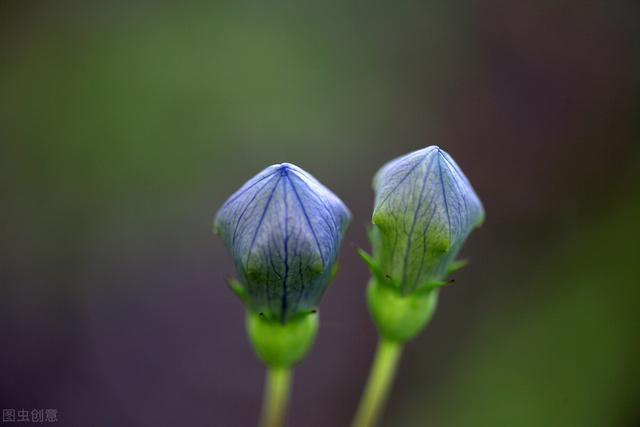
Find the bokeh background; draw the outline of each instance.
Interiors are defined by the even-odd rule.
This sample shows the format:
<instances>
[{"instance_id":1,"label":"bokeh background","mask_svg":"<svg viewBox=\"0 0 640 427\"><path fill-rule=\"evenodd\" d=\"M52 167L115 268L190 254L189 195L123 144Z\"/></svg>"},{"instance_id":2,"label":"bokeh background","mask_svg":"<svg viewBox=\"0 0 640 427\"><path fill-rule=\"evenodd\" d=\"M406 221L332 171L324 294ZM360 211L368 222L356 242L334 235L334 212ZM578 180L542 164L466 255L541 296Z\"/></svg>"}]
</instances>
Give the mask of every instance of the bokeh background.
<instances>
[{"instance_id":1,"label":"bokeh background","mask_svg":"<svg viewBox=\"0 0 640 427\"><path fill-rule=\"evenodd\" d=\"M365 233L373 202L370 179L383 162L412 150L437 143L455 157L485 203L488 221L471 237L463 253L472 262L442 294L440 306L430 327L407 347L383 425L403 427L518 426L599 427L640 425L640 153L639 2L630 1L488 1L466 2L409 1L393 2L3 2L0 7L0 372L1 408L57 408L60 426L252 426L257 422L264 374L245 337L243 308L223 281L234 273L229 255L211 231L212 217L223 201L245 181L267 165L285 161L302 166L335 191L352 209L354 218L341 255L341 271L323 301L321 331L312 353L297 369L289 426L347 426L355 409L377 339L363 299L368 273L354 249L368 246Z\"/></svg>"}]
</instances>

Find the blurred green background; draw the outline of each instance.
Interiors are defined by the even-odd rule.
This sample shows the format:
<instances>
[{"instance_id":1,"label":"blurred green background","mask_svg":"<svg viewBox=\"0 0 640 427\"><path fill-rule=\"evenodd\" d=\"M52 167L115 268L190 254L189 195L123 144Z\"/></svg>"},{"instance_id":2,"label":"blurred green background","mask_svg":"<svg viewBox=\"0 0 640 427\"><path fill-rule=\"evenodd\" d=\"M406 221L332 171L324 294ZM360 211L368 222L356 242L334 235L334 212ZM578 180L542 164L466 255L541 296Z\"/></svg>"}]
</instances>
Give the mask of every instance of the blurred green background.
<instances>
[{"instance_id":1,"label":"blurred green background","mask_svg":"<svg viewBox=\"0 0 640 427\"><path fill-rule=\"evenodd\" d=\"M408 346L384 421L385 426L508 426L640 426L640 262L640 129L639 4L631 1L476 2L68 2L3 2L0 6L0 236L0 407L5 408L58 408L59 426L249 426L257 421L264 373L245 339L243 309L223 282L233 271L230 258L210 227L215 211L243 182L269 164L287 161L303 167L336 192L353 211L354 220L341 255L342 268L323 302L321 330L312 354L298 367L289 426L348 426L365 380L377 338L363 299L368 273L354 249L368 246L365 234L372 207L371 177L384 161L434 143L451 153L471 180L487 209L487 223L471 237L463 253L472 262L444 292L432 326Z\"/></svg>"}]
</instances>

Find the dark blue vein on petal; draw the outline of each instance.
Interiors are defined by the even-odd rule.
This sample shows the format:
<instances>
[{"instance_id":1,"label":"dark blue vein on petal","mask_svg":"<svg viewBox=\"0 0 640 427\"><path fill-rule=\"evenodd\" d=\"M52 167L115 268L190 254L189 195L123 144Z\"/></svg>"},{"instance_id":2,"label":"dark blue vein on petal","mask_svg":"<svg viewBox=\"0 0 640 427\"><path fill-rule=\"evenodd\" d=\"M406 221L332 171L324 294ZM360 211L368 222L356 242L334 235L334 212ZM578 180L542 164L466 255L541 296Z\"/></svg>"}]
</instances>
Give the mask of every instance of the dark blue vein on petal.
<instances>
[{"instance_id":1,"label":"dark blue vein on petal","mask_svg":"<svg viewBox=\"0 0 640 427\"><path fill-rule=\"evenodd\" d=\"M335 231L341 231L343 224L341 220L339 225L335 210L329 208L329 206L325 202L325 200L319 192L312 188L310 184L301 178L304 177L312 183L318 185L323 191L328 193L331 198L336 200L338 204L336 207L341 207L347 219L350 218L350 214L347 208L343 205L339 199L314 178L303 170L299 169L294 172L302 176L296 176L316 198L330 215L333 221L335 227Z\"/></svg>"},{"instance_id":2,"label":"dark blue vein on petal","mask_svg":"<svg viewBox=\"0 0 640 427\"><path fill-rule=\"evenodd\" d=\"M277 187L279 183L282 178L282 174L276 182L271 192L265 205L264 209L257 225L249 247L247 251L247 255L246 264L245 268L248 268L248 264L252 250L256 240L259 231L268 210L274 194Z\"/></svg>"},{"instance_id":3,"label":"dark blue vein on petal","mask_svg":"<svg viewBox=\"0 0 640 427\"><path fill-rule=\"evenodd\" d=\"M416 168L420 166L432 151L433 150L428 150L419 161L417 161L415 165L410 168L410 169L396 184L387 194L381 202L377 206L378 209L384 205L384 204L389 198L397 189L407 178Z\"/></svg>"},{"instance_id":4,"label":"dark blue vein on petal","mask_svg":"<svg viewBox=\"0 0 640 427\"><path fill-rule=\"evenodd\" d=\"M418 204L414 213L412 224L410 230L408 234L407 245L404 256L403 261L403 266L402 283L406 282L407 269L410 250L411 250L413 234L419 213L422 204L425 186L431 171L435 159L432 159L430 162L426 172L423 177L421 191L418 200Z\"/></svg>"},{"instance_id":5,"label":"dark blue vein on petal","mask_svg":"<svg viewBox=\"0 0 640 427\"><path fill-rule=\"evenodd\" d=\"M323 199L309 184L299 177L297 177L298 179L317 200L321 204L325 210L329 215L333 223L334 227L334 232L338 232L342 229L338 224L336 217L334 213L326 204ZM325 222L326 224L326 219Z\"/></svg>"},{"instance_id":6,"label":"dark blue vein on petal","mask_svg":"<svg viewBox=\"0 0 640 427\"><path fill-rule=\"evenodd\" d=\"M277 280L282 280L282 277L278 271L276 264L274 263L274 259L271 245L267 245L267 250L268 252L267 257L270 263L271 269L267 269L267 283L262 284L266 290L267 299L266 304L271 309L271 304L273 300L270 290L271 290L271 271L275 275Z\"/></svg>"},{"instance_id":7,"label":"dark blue vein on petal","mask_svg":"<svg viewBox=\"0 0 640 427\"><path fill-rule=\"evenodd\" d=\"M286 178L290 181L289 182L298 202L304 216L307 224L317 246L322 263L323 268L325 265L325 260L321 245L311 222L308 214L295 186L289 176L287 174Z\"/></svg>"},{"instance_id":8,"label":"dark blue vein on petal","mask_svg":"<svg viewBox=\"0 0 640 427\"><path fill-rule=\"evenodd\" d=\"M424 263L426 255L427 243L426 245L427 239L427 233L430 227L432 221L435 216L435 213L437 206L433 200L432 202L433 208L431 211L431 215L423 231L423 235L422 256L420 260L420 265L413 284L412 289L414 289L418 286L418 282L422 273L424 267Z\"/></svg>"},{"instance_id":9,"label":"dark blue vein on petal","mask_svg":"<svg viewBox=\"0 0 640 427\"><path fill-rule=\"evenodd\" d=\"M467 179L457 167L448 160L446 156L444 156L444 159L449 166L452 171L457 175L462 184L464 184L467 190L463 192L457 179L453 179L454 183L455 183L458 194L462 195L462 198L464 202L466 215L467 219L467 223L472 223L475 219L472 222L471 215L471 210L468 205L467 194L472 191L471 186Z\"/></svg>"},{"instance_id":10,"label":"dark blue vein on petal","mask_svg":"<svg viewBox=\"0 0 640 427\"><path fill-rule=\"evenodd\" d=\"M269 183L267 182L256 191L251 199L247 203L243 208L241 213L236 221L236 223L232 237L232 246L236 245L235 244L238 229L242 219L246 212L250 206L261 192Z\"/></svg>"},{"instance_id":11,"label":"dark blue vein on petal","mask_svg":"<svg viewBox=\"0 0 640 427\"><path fill-rule=\"evenodd\" d=\"M223 209L243 195L252 188L259 183L277 174L277 171L261 178L252 183L245 188L241 189L237 193L227 200L221 208L222 209Z\"/></svg>"},{"instance_id":12,"label":"dark blue vein on petal","mask_svg":"<svg viewBox=\"0 0 640 427\"><path fill-rule=\"evenodd\" d=\"M285 219L284 258L285 269L282 281L283 291L281 305L281 322L284 323L286 318L288 300L288 283L287 283L289 272L289 254L288 250L289 240L289 217L287 195L287 189L286 182L291 180L282 180L283 186L283 196L285 211ZM288 178L288 174L285 168L283 175Z\"/></svg>"},{"instance_id":13,"label":"dark blue vein on petal","mask_svg":"<svg viewBox=\"0 0 640 427\"><path fill-rule=\"evenodd\" d=\"M442 157L442 153L440 149L438 149L437 152L438 167L440 184L441 188L444 205L447 218L448 230L449 240L451 243L451 222L445 189L442 174L442 168L440 162L440 157Z\"/></svg>"},{"instance_id":14,"label":"dark blue vein on petal","mask_svg":"<svg viewBox=\"0 0 640 427\"><path fill-rule=\"evenodd\" d=\"M301 301L304 295L305 289L305 284L304 275L302 269L302 257L300 254L298 257L298 273L301 286L300 288L298 297L296 303L296 308L299 307Z\"/></svg>"}]
</instances>

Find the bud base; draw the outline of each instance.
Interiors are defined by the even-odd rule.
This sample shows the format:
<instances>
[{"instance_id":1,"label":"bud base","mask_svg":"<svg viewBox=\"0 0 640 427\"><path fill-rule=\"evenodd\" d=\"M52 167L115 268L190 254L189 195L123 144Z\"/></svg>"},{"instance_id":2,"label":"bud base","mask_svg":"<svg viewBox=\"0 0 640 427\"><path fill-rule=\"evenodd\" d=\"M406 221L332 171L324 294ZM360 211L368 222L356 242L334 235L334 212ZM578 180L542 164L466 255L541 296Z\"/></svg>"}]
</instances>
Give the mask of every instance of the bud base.
<instances>
[{"instance_id":1,"label":"bud base","mask_svg":"<svg viewBox=\"0 0 640 427\"><path fill-rule=\"evenodd\" d=\"M259 358L269 367L291 367L297 363L307 354L315 339L319 324L319 316L317 312L307 313L297 316L284 324L278 321L268 319L263 316L248 311L246 327L249 338Z\"/></svg>"},{"instance_id":2,"label":"bud base","mask_svg":"<svg viewBox=\"0 0 640 427\"><path fill-rule=\"evenodd\" d=\"M420 333L432 317L437 305L438 290L434 289L427 292L419 292L402 296L400 291L389 285L381 284L373 277L369 283L367 291L367 299L369 310L380 334L386 339L394 342L403 343L413 338Z\"/></svg>"}]
</instances>

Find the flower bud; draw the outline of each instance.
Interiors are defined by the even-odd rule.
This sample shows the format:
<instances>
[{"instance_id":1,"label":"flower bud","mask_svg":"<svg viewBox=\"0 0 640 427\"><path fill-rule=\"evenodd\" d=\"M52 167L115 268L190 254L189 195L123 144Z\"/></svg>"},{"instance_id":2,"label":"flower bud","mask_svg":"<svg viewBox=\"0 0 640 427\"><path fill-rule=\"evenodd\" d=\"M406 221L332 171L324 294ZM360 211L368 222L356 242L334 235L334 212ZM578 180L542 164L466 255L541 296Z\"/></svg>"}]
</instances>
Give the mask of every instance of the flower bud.
<instances>
[{"instance_id":1,"label":"flower bud","mask_svg":"<svg viewBox=\"0 0 640 427\"><path fill-rule=\"evenodd\" d=\"M226 201L217 214L214 223L214 231L221 237L232 256L241 281L236 290L243 298L248 309L269 319L285 323L298 314L314 310L332 277L341 242L351 218L350 212L338 197L309 174L295 165L284 163L270 166L250 180Z\"/></svg>"},{"instance_id":2,"label":"flower bud","mask_svg":"<svg viewBox=\"0 0 640 427\"><path fill-rule=\"evenodd\" d=\"M374 178L375 204L372 221L375 226L372 232L374 266L403 294L412 292L442 279L471 231L482 223L484 216L483 206L468 180L451 157L437 146L431 146L393 160L381 168Z\"/></svg>"}]
</instances>

